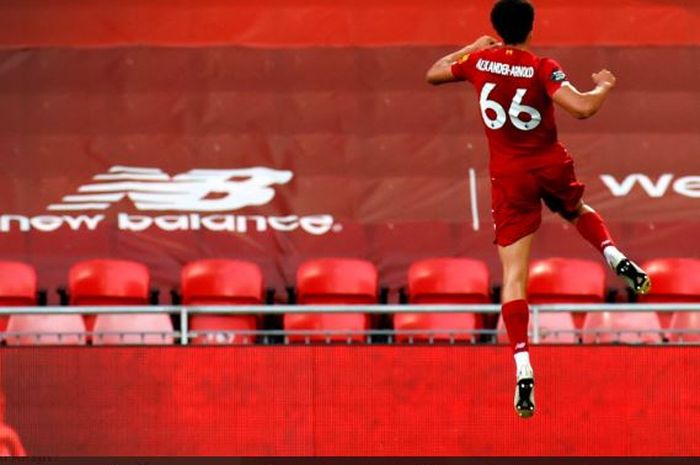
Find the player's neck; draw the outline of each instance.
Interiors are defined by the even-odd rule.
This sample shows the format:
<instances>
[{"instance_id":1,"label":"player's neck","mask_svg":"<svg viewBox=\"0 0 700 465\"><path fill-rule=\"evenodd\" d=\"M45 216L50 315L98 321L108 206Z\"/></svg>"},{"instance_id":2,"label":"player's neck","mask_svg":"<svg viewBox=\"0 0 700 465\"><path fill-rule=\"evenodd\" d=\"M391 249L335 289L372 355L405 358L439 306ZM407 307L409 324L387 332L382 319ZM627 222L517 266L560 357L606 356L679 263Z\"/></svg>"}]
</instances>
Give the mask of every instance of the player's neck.
<instances>
[{"instance_id":1,"label":"player's neck","mask_svg":"<svg viewBox=\"0 0 700 465\"><path fill-rule=\"evenodd\" d=\"M518 44L507 44L506 47L508 47L525 51L530 51L530 48L528 43L522 43Z\"/></svg>"}]
</instances>

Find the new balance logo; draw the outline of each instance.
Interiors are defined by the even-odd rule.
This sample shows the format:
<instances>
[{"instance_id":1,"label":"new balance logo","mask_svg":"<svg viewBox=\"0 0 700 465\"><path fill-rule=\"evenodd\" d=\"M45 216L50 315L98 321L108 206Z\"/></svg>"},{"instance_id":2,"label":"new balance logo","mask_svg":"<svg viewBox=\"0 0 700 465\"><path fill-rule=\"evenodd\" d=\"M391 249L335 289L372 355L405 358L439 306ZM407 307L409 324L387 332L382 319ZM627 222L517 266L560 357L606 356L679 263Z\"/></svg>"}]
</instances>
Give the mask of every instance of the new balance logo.
<instances>
[{"instance_id":1,"label":"new balance logo","mask_svg":"<svg viewBox=\"0 0 700 465\"><path fill-rule=\"evenodd\" d=\"M93 182L79 187L77 194L63 196L62 202L49 205L47 209L54 212L67 212L62 214L30 216L11 214L0 214L0 233L37 231L47 233L62 229L77 231L94 231L106 223L120 231L138 232L156 230L167 232L184 231L199 231L239 233L274 231L282 234L299 230L316 236L343 229L330 214L309 214L302 216L286 212L280 216L266 216L258 214L230 214L234 210L268 204L273 200L276 194L274 186L289 183L293 176L291 171L259 167L239 169L195 169L172 176L157 168L114 166L106 173L93 176ZM121 211L114 204L124 200L131 202L137 210L167 212L162 215L133 214ZM113 211L96 214L88 211L104 211L114 206ZM78 216L69 212L86 211Z\"/></svg>"},{"instance_id":2,"label":"new balance logo","mask_svg":"<svg viewBox=\"0 0 700 465\"><path fill-rule=\"evenodd\" d=\"M61 203L49 205L49 211L104 210L127 197L138 210L151 211L162 211L215 212L230 211L252 206L260 206L268 203L276 196L272 185L287 184L292 178L292 172L261 167L241 169L195 169L171 177L160 169L116 166L111 168L108 173L96 175L93 180L97 182L78 187L78 194L64 196Z\"/></svg>"}]
</instances>

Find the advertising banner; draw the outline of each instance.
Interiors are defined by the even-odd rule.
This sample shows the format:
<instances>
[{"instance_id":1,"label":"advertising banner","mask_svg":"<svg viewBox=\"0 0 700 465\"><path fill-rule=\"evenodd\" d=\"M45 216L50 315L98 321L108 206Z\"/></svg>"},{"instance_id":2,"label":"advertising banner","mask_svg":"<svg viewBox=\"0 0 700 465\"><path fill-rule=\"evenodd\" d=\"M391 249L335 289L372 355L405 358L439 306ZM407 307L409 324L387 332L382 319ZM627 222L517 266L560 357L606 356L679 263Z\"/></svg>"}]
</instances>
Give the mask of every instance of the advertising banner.
<instances>
[{"instance_id":1,"label":"advertising banner","mask_svg":"<svg viewBox=\"0 0 700 465\"><path fill-rule=\"evenodd\" d=\"M183 263L200 258L225 257L251 260L262 265L267 285L279 289L293 283L297 265L308 258L349 256L369 259L379 267L383 284L401 286L409 263L428 256L465 256L485 260L500 280L494 247L487 148L476 97L467 83L435 88L425 83L424 73L433 61L456 46L413 46L407 47L250 49L245 47L42 49L0 51L0 157L0 257L32 263L39 269L40 286L51 288L65 283L68 267L78 260L105 257L138 260L149 266L157 286L175 286ZM593 120L581 122L559 112L560 136L576 161L577 174L587 184L585 199L605 216L619 245L637 260L673 256L700 257L700 243L686 238L700 236L700 149L698 91L695 69L699 47L586 47L537 49L540 54L558 58L573 83L588 89L591 71L610 66L620 81L607 105ZM548 213L535 244L534 257L560 256L598 259L595 251L564 221Z\"/></svg>"},{"instance_id":2,"label":"advertising banner","mask_svg":"<svg viewBox=\"0 0 700 465\"><path fill-rule=\"evenodd\" d=\"M294 346L238 347L105 348L5 348L0 351L7 420L17 431L30 455L122 455L403 456L467 455L472 456L680 456L700 454L697 393L700 350L695 347L536 346L531 350L536 374L537 415L527 421L519 418L512 409L514 376L510 349L504 346L457 347L401 346Z\"/></svg>"}]
</instances>

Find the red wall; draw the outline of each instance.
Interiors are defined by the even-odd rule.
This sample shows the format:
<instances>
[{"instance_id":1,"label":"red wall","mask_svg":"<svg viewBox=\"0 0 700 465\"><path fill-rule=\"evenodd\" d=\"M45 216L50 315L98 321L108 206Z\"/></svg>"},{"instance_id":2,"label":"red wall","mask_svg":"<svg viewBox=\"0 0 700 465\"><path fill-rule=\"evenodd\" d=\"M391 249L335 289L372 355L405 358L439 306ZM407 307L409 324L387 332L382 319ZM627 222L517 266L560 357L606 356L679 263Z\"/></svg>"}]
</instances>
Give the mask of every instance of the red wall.
<instances>
[{"instance_id":1,"label":"red wall","mask_svg":"<svg viewBox=\"0 0 700 465\"><path fill-rule=\"evenodd\" d=\"M122 47L98 49L41 49L0 51L0 121L0 258L27 261L38 268L40 286L50 288L66 284L67 269L78 260L107 257L143 261L151 270L155 284L165 289L178 284L181 265L205 257L236 257L261 264L267 285L284 295L301 261L322 256L351 256L372 260L379 268L383 283L395 288L405 285L407 267L415 260L437 256L468 256L488 262L497 283L501 271L493 245L487 147L476 97L468 84L433 88L423 81L426 68L450 48L443 46L405 47L328 47L257 49L242 47ZM694 64L700 61L700 47L558 47L537 49L541 54L558 58L574 83L588 89L591 71L610 65L618 75L619 85L604 108L593 120L582 122L560 113L560 136L576 161L577 174L586 185L586 200L605 217L618 243L637 261L666 256L700 257L700 242L686 240L700 235L700 197L676 191L677 183L697 186L700 167L698 86ZM206 211L197 206L178 211L147 211L126 197L103 210L49 210L85 185L101 183L95 178L117 166L159 168L166 178L198 169L230 170L258 166L293 172L290 182L270 186L274 196L265 204ZM189 215L261 215L267 217L331 215L335 226L318 236L300 229L256 231L251 221L247 231L220 231L196 226ZM595 250L555 214L546 214L532 253L537 258L556 256L598 259ZM120 214L175 220L185 217L185 225L169 229L156 225L139 232L120 225ZM242 180L209 187L232 198L257 191ZM61 218L74 218L103 216L96 228L72 227ZM600 176L610 176L628 191L618 198ZM42 230L35 224L47 216L61 223L55 231ZM20 224L29 218L37 220L26 232ZM470 187L475 186L474 212L470 200ZM469 170L475 170L475 183L470 185ZM475 212L481 219L477 228L472 219ZM637 175L648 184L634 183ZM649 72L653 63L665 64ZM123 188L131 196L136 188Z\"/></svg>"},{"instance_id":2,"label":"red wall","mask_svg":"<svg viewBox=\"0 0 700 465\"><path fill-rule=\"evenodd\" d=\"M16 427L31 455L231 454L240 455L700 455L700 420L697 387L700 383L700 348L608 347L535 347L532 354L537 377L538 414L529 421L518 419L512 409L513 369L509 349L502 347L335 347L117 348L80 348L4 349L0 352L9 423Z\"/></svg>"},{"instance_id":3,"label":"red wall","mask_svg":"<svg viewBox=\"0 0 700 465\"><path fill-rule=\"evenodd\" d=\"M84 46L126 44L228 44L273 46L324 45L453 44L469 42L476 36L491 31L487 16L493 0L444 0L439 3L419 0L344 0L338 1L300 0L239 0L232 2L217 0L188 0L173 2L158 0L122 0L118 2L95 2L91 0L4 0L0 5L0 46L80 45ZM538 16L536 39L542 45L666 45L697 44L700 40L700 6L696 1L678 0L591 0L584 2L553 0L537 0Z\"/></svg>"}]
</instances>

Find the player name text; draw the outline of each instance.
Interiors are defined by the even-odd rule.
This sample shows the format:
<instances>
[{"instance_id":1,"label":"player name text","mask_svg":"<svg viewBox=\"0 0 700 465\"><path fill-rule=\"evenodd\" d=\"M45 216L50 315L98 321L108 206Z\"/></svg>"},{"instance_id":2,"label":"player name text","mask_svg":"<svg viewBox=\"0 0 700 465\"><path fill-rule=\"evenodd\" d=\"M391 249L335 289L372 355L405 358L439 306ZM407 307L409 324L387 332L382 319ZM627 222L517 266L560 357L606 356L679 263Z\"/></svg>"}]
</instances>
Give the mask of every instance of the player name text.
<instances>
[{"instance_id":1,"label":"player name text","mask_svg":"<svg viewBox=\"0 0 700 465\"><path fill-rule=\"evenodd\" d=\"M496 62L484 59L480 59L477 61L476 68L480 71L505 76L521 78L533 78L535 71L533 66L525 66L511 65L504 63Z\"/></svg>"}]
</instances>

